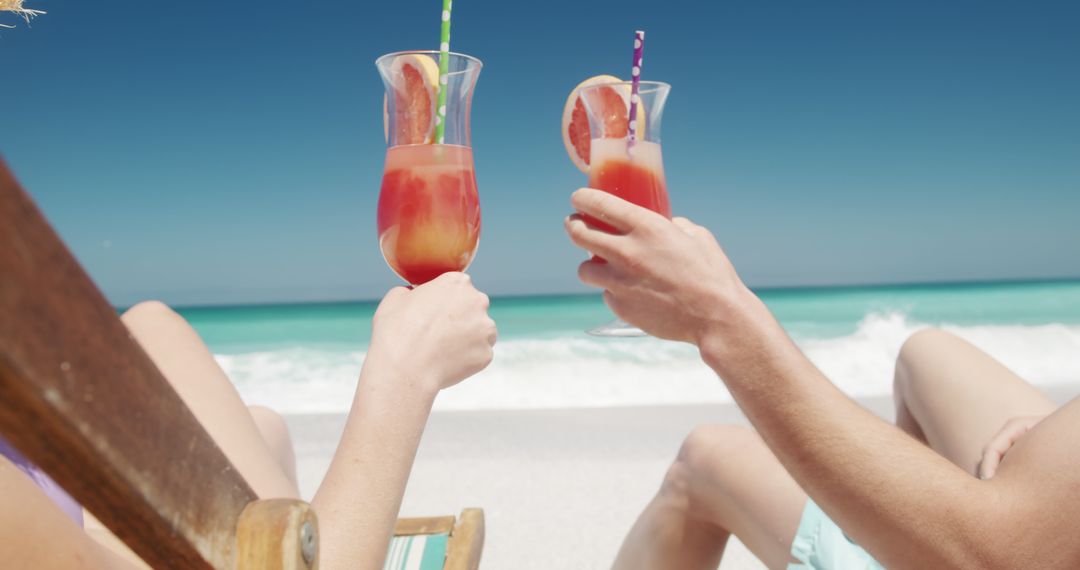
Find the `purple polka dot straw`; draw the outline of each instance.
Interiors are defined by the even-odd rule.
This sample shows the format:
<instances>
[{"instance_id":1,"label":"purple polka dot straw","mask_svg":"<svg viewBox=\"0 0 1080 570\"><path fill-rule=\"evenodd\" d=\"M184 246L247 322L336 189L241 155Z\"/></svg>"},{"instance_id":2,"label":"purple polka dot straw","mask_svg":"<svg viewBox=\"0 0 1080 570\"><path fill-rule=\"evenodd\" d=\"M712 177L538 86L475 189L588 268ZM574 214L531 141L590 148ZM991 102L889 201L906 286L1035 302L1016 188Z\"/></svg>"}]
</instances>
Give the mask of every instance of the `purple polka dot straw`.
<instances>
[{"instance_id":1,"label":"purple polka dot straw","mask_svg":"<svg viewBox=\"0 0 1080 570\"><path fill-rule=\"evenodd\" d=\"M640 98L639 95L639 86L643 54L644 39L645 31L635 31L635 35L633 57L633 64L631 76L631 91L628 128L628 136L631 144L636 140L637 122L637 115Z\"/></svg>"}]
</instances>

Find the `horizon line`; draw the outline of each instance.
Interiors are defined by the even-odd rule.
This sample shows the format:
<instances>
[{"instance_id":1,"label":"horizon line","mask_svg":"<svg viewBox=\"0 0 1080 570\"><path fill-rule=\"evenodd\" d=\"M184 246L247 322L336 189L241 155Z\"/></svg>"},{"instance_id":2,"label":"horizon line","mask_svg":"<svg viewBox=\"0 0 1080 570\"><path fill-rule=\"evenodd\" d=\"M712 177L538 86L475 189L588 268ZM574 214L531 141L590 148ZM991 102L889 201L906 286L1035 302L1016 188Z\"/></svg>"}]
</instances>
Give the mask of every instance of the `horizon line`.
<instances>
[{"instance_id":1,"label":"horizon line","mask_svg":"<svg viewBox=\"0 0 1080 570\"><path fill-rule=\"evenodd\" d=\"M955 280L876 282L799 285L776 285L750 288L755 294L800 291L825 291L858 289L923 288L956 288L1001 285L1029 285L1080 282L1080 275L1033 278L961 279ZM219 303L213 302L169 305L175 310L192 310L234 308L282 307L291 306L362 304L377 304L382 298L340 298L342 299L261 301L246 303ZM600 292L556 292L549 293L490 295L492 301L534 298L562 298L599 296ZM117 311L124 311L135 305L113 306Z\"/></svg>"}]
</instances>

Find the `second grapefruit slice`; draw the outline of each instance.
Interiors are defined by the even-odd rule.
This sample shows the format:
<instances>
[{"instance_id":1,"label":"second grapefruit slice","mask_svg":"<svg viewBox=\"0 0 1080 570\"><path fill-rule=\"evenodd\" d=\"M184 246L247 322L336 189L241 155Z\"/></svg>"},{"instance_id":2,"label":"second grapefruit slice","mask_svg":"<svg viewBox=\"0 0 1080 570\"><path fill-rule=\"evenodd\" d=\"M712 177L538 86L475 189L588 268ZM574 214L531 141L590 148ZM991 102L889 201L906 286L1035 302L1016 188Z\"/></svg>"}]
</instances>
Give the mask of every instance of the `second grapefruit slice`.
<instances>
[{"instance_id":1,"label":"second grapefruit slice","mask_svg":"<svg viewBox=\"0 0 1080 570\"><path fill-rule=\"evenodd\" d=\"M591 148L591 139L595 137L591 131L587 113L579 93L583 88L610 83L618 83L623 81L617 77L609 75L598 75L585 80L572 90L565 104L562 120L562 134L564 145L570 158L582 172L588 174ZM624 85L613 85L602 88L595 100L603 106L602 112L605 122L604 136L618 138L624 137L628 134L629 88Z\"/></svg>"}]
</instances>

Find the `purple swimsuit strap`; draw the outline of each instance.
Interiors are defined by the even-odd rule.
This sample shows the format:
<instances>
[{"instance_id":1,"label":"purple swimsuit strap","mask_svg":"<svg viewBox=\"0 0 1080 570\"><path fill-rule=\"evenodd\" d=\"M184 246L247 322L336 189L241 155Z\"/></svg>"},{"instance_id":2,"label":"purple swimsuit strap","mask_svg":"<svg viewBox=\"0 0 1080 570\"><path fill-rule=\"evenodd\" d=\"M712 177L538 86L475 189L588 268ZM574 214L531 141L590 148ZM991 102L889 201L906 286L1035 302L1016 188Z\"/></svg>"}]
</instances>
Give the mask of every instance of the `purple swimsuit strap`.
<instances>
[{"instance_id":1,"label":"purple swimsuit strap","mask_svg":"<svg viewBox=\"0 0 1080 570\"><path fill-rule=\"evenodd\" d=\"M83 511L80 505L46 474L7 442L4 438L0 437L0 453L31 478L34 483L67 515L82 528L83 525Z\"/></svg>"}]
</instances>

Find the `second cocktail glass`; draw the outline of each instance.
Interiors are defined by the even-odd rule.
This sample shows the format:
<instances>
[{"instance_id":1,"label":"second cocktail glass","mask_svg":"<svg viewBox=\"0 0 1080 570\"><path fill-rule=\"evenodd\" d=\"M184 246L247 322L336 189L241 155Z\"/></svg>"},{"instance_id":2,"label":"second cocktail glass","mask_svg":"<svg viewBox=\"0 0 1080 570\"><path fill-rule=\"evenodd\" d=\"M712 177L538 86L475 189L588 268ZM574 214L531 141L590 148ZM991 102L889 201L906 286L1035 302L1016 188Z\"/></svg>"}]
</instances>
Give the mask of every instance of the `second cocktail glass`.
<instances>
[{"instance_id":1,"label":"second cocktail glass","mask_svg":"<svg viewBox=\"0 0 1080 570\"><path fill-rule=\"evenodd\" d=\"M630 138L627 113L631 82L610 83L581 88L580 95L588 117L591 135L589 169L589 186L609 193L670 218L671 210L664 173L660 142L661 123L665 103L671 86L661 82L639 81L637 120L634 139ZM591 335L624 337L631 336L647 336L641 330L619 320L586 331ZM598 220L586 217L589 224L611 232L616 230Z\"/></svg>"},{"instance_id":2,"label":"second cocktail glass","mask_svg":"<svg viewBox=\"0 0 1080 570\"><path fill-rule=\"evenodd\" d=\"M387 54L375 61L386 88L385 124L388 147L378 206L378 231L380 248L386 261L396 274L412 285L421 285L449 271L465 271L475 257L481 227L480 208L470 138L471 99L482 64L477 58L457 53L448 53L449 64L444 83L439 80L439 51L416 51ZM440 118L436 108L439 88L446 91L442 140L436 140Z\"/></svg>"}]
</instances>

